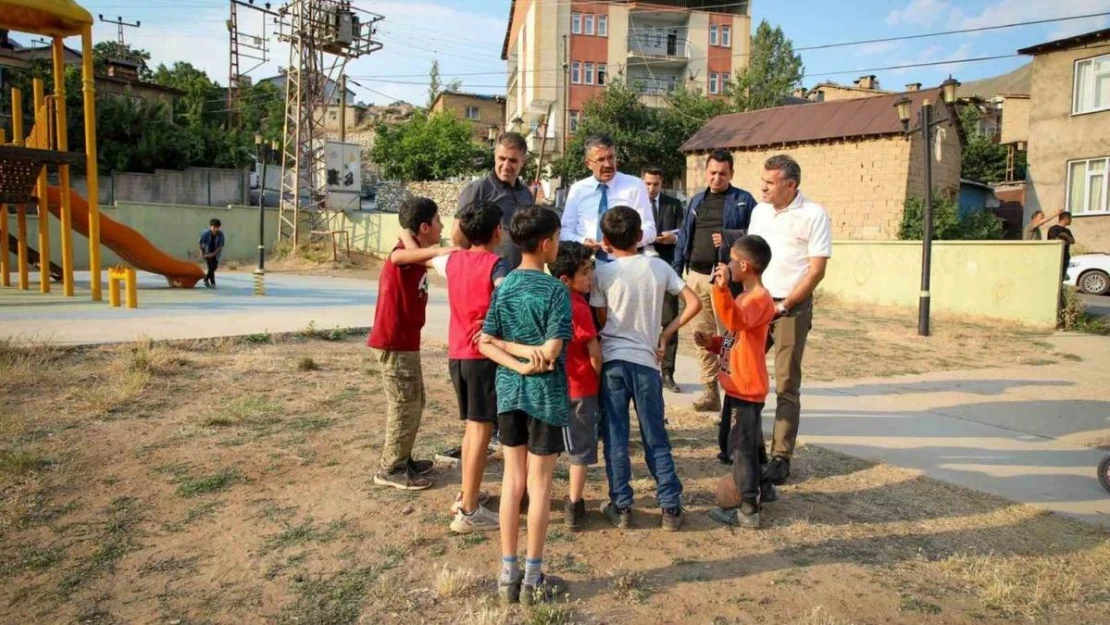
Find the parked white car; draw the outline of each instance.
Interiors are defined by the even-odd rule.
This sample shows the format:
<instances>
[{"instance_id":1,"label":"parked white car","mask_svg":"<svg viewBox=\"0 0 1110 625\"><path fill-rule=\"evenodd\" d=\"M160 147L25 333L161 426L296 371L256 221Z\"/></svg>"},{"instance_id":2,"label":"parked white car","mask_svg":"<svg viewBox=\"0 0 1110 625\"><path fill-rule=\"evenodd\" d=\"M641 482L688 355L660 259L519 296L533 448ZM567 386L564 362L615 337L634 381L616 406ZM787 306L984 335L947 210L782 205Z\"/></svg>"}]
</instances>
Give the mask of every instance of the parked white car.
<instances>
[{"instance_id":1,"label":"parked white car","mask_svg":"<svg viewBox=\"0 0 1110 625\"><path fill-rule=\"evenodd\" d=\"M1071 258L1064 284L1077 287L1082 292L1094 295L1107 295L1110 291L1110 254L1085 254Z\"/></svg>"}]
</instances>

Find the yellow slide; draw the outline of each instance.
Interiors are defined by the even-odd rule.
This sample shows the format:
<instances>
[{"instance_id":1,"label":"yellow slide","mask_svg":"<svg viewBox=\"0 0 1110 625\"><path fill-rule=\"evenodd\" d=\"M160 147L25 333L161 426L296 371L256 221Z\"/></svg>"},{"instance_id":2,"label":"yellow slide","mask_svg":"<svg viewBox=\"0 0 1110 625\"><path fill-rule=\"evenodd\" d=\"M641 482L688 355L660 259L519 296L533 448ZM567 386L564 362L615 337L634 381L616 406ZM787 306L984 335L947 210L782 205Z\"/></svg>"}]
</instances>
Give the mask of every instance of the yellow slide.
<instances>
[{"instance_id":1,"label":"yellow slide","mask_svg":"<svg viewBox=\"0 0 1110 625\"><path fill-rule=\"evenodd\" d=\"M191 288L206 275L197 263L181 260L167 254L152 245L148 240L135 230L111 219L100 213L100 233L101 243L134 268L165 276L171 287ZM71 207L72 229L87 237L89 220L88 203L72 189L69 194ZM49 211L56 216L60 216L61 196L61 189L51 186L48 191Z\"/></svg>"}]
</instances>

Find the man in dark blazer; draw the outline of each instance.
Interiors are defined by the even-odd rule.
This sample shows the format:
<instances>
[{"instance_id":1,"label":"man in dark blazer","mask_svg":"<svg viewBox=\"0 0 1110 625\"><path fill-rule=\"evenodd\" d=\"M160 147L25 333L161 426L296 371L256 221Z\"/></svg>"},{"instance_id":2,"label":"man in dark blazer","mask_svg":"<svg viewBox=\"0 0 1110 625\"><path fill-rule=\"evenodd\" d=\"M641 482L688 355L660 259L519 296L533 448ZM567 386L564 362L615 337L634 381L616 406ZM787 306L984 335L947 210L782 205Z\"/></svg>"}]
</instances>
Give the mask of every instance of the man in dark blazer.
<instances>
[{"instance_id":1,"label":"man in dark blazer","mask_svg":"<svg viewBox=\"0 0 1110 625\"><path fill-rule=\"evenodd\" d=\"M658 234L654 242L654 248L659 257L669 264L673 264L677 241L677 235L682 226L684 214L682 202L676 198L661 193L663 179L662 170L656 166L643 169L641 177L647 187ZM673 379L678 342L677 332L667 344L661 369L663 386L666 390L677 393L682 391ZM677 296L665 294L662 321L663 327L669 324L679 313Z\"/></svg>"}]
</instances>

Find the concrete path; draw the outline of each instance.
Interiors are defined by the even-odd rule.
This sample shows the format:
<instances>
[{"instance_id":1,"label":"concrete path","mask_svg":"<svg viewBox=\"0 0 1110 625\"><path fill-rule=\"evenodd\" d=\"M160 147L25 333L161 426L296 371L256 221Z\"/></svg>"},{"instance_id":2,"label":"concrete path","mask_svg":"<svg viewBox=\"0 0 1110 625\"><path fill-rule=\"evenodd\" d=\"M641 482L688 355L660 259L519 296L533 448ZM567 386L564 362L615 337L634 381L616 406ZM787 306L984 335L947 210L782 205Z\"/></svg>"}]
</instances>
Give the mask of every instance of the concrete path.
<instances>
[{"instance_id":1,"label":"concrete path","mask_svg":"<svg viewBox=\"0 0 1110 625\"><path fill-rule=\"evenodd\" d=\"M1087 312L1100 317L1110 316L1110 295L1097 296L1093 295L1083 294L1081 297L1087 307Z\"/></svg>"},{"instance_id":2,"label":"concrete path","mask_svg":"<svg viewBox=\"0 0 1110 625\"><path fill-rule=\"evenodd\" d=\"M1095 481L1095 468L1104 453L1086 446L1095 440L1110 441L1110 402L1104 389L1110 374L1110 338L1060 335L1051 340L1059 351L1076 355L1081 360L1040 367L1021 366L804 385L801 440L853 455L919 471L925 475L1110 527L1110 496ZM372 322L377 284L367 280L274 274L266 276L267 296L253 297L250 273L221 273L219 290L172 290L157 275L141 274L140 309L115 309L80 298L43 294L0 288L0 336L23 335L66 344L133 341L140 335L156 339L179 339L304 330L311 322L318 328L369 326ZM677 378L685 393L664 395L671 405L689 405L698 390L695 360L680 355ZM432 288L425 336L446 340L447 314L445 290ZM764 423L768 433L773 424L774 397L770 397Z\"/></svg>"}]
</instances>

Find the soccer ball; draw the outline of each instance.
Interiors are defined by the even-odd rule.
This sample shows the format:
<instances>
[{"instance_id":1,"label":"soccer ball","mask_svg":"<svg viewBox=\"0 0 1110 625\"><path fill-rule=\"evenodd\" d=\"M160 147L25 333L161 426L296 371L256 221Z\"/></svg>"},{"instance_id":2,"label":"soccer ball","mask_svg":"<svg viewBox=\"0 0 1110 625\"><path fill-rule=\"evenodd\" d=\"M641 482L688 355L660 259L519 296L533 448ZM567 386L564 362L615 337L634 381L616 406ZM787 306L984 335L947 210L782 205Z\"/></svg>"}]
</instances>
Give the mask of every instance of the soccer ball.
<instances>
[{"instance_id":1,"label":"soccer ball","mask_svg":"<svg viewBox=\"0 0 1110 625\"><path fill-rule=\"evenodd\" d=\"M732 474L725 474L719 479L716 490L716 498L718 506L725 509L733 508L739 506L741 502L741 495L735 484Z\"/></svg>"}]
</instances>

